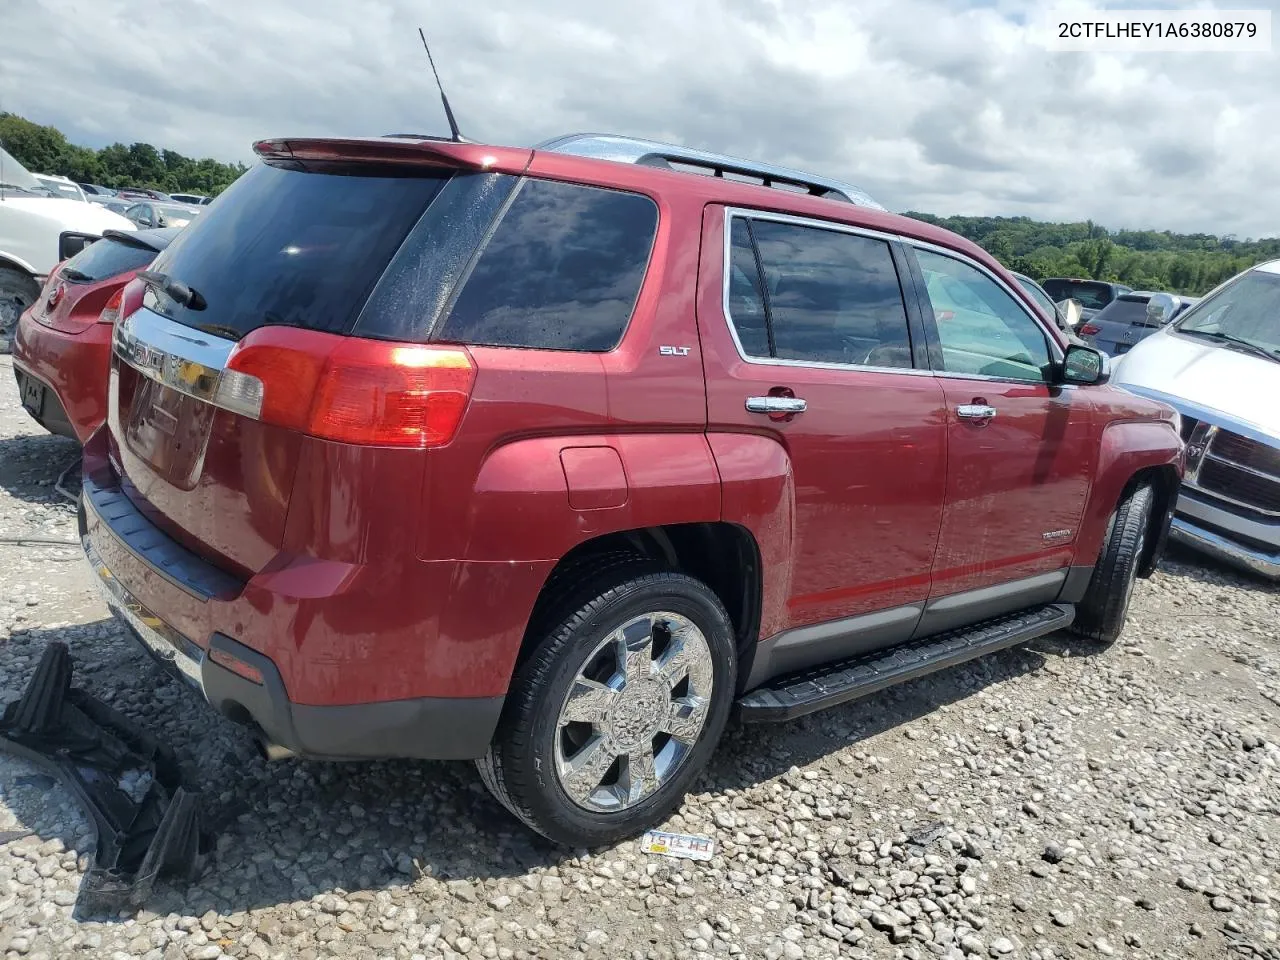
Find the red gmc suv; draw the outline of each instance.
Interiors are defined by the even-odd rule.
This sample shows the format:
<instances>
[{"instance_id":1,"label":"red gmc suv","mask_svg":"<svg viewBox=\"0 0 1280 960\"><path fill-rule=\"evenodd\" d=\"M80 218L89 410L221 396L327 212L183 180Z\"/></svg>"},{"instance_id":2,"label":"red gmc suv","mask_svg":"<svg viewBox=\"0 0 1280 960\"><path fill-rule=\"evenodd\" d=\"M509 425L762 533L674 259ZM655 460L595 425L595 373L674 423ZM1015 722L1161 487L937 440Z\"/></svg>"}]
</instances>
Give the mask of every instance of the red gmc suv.
<instances>
[{"instance_id":1,"label":"red gmc suv","mask_svg":"<svg viewBox=\"0 0 1280 960\"><path fill-rule=\"evenodd\" d=\"M412 137L259 142L260 160L126 288L115 333L107 424L86 443L82 509L83 544L116 614L219 712L252 728L268 757L475 759L493 794L530 827L559 842L589 846L628 836L667 817L707 761L733 707L746 722L789 718L1066 627L1103 646L1118 636L1135 578L1150 572L1163 547L1184 453L1175 411L1107 385L1106 358L1065 340L991 256L950 232L885 212L857 189L790 170L648 142L585 134L522 150Z\"/></svg>"}]
</instances>

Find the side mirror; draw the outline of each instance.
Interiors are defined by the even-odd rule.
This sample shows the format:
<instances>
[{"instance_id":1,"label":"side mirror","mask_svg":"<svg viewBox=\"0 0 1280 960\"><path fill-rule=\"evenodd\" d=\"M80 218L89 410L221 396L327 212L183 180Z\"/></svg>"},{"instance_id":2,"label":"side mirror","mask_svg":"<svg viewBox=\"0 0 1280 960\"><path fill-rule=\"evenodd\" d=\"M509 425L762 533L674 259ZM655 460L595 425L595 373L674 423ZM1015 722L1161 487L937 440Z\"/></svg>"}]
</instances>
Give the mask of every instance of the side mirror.
<instances>
[{"instance_id":1,"label":"side mirror","mask_svg":"<svg viewBox=\"0 0 1280 960\"><path fill-rule=\"evenodd\" d=\"M1164 325L1172 318L1178 307L1178 301L1171 295L1164 293L1154 293L1147 303L1146 314L1149 324Z\"/></svg>"},{"instance_id":2,"label":"side mirror","mask_svg":"<svg viewBox=\"0 0 1280 960\"><path fill-rule=\"evenodd\" d=\"M1062 380L1066 383L1088 385L1104 384L1110 377L1110 360L1104 353L1091 347L1078 344L1071 344L1067 348L1062 367Z\"/></svg>"}]
</instances>

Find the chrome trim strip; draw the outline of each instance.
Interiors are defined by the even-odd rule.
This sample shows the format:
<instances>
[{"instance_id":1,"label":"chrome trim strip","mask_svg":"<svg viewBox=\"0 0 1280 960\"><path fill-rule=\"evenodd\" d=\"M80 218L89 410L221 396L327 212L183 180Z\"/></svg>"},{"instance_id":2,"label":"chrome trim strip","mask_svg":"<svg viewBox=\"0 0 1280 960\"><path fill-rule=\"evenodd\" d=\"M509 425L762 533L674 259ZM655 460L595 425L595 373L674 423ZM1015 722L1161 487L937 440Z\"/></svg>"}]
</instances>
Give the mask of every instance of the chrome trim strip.
<instances>
[{"instance_id":1,"label":"chrome trim strip","mask_svg":"<svg viewBox=\"0 0 1280 960\"><path fill-rule=\"evenodd\" d=\"M112 346L115 355L143 376L186 395L213 404L229 354L236 345L233 341L214 336L165 318L146 307L142 307L115 325Z\"/></svg>"},{"instance_id":2,"label":"chrome trim strip","mask_svg":"<svg viewBox=\"0 0 1280 960\"><path fill-rule=\"evenodd\" d=\"M1268 578L1280 579L1280 553L1267 553L1242 546L1220 535L1200 528L1179 517L1174 517L1170 531L1170 538L1174 541L1201 551L1222 561Z\"/></svg>"},{"instance_id":3,"label":"chrome trim strip","mask_svg":"<svg viewBox=\"0 0 1280 960\"><path fill-rule=\"evenodd\" d=\"M1184 484L1175 503L1177 514L1196 523L1222 532L1228 536L1238 536L1246 540L1280 550L1280 522L1245 515L1232 509L1233 505L1212 492L1189 487ZM1259 511L1249 510L1253 514Z\"/></svg>"},{"instance_id":4,"label":"chrome trim strip","mask_svg":"<svg viewBox=\"0 0 1280 960\"><path fill-rule=\"evenodd\" d=\"M717 167L744 174L758 176L763 180L773 180L835 192L852 204L882 211L886 209L862 189L852 184L815 175L791 168L719 154L661 142L607 134L581 133L561 136L538 144L533 149L588 158L635 164L651 159L660 159L704 167Z\"/></svg>"},{"instance_id":5,"label":"chrome trim strip","mask_svg":"<svg viewBox=\"0 0 1280 960\"><path fill-rule=\"evenodd\" d=\"M1205 459L1214 461L1271 482L1280 484L1280 476L1238 462L1225 457L1215 455L1211 450L1205 454Z\"/></svg>"},{"instance_id":6,"label":"chrome trim strip","mask_svg":"<svg viewBox=\"0 0 1280 960\"><path fill-rule=\"evenodd\" d=\"M1240 507L1255 513L1275 517L1280 517L1280 511L1270 510L1249 502L1239 500L1227 495L1216 489L1199 485L1198 470L1194 481L1185 479L1183 484L1187 489L1204 494L1227 504Z\"/></svg>"},{"instance_id":7,"label":"chrome trim strip","mask_svg":"<svg viewBox=\"0 0 1280 960\"><path fill-rule=\"evenodd\" d=\"M159 659L172 665L188 684L204 695L202 679L203 651L191 641L162 620L136 598L109 570L94 547L90 535L86 534L82 538L82 545L87 559L97 576L97 581L105 601L113 614L130 626L144 645Z\"/></svg>"}]
</instances>

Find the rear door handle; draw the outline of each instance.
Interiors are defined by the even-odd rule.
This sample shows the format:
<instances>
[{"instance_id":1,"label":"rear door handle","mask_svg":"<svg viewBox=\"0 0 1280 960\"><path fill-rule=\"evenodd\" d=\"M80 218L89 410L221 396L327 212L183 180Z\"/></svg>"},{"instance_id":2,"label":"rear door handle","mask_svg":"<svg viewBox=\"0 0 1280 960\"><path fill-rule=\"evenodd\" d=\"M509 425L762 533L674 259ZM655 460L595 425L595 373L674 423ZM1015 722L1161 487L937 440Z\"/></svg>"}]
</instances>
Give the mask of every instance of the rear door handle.
<instances>
[{"instance_id":1,"label":"rear door handle","mask_svg":"<svg viewBox=\"0 0 1280 960\"><path fill-rule=\"evenodd\" d=\"M792 414L804 412L807 408L807 402L801 398L781 396L760 396L746 398L745 405L747 411L755 413L778 414Z\"/></svg>"},{"instance_id":2,"label":"rear door handle","mask_svg":"<svg viewBox=\"0 0 1280 960\"><path fill-rule=\"evenodd\" d=\"M997 412L994 407L983 404L963 404L956 407L956 413L959 418L967 420L980 421L988 421L996 416Z\"/></svg>"}]
</instances>

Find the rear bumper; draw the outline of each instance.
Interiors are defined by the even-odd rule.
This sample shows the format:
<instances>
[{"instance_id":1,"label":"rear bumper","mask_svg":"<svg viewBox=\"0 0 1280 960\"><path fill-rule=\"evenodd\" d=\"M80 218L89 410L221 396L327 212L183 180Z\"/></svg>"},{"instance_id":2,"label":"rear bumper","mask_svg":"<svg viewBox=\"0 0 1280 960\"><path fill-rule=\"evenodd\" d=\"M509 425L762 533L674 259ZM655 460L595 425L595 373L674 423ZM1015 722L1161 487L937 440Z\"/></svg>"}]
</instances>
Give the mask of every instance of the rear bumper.
<instances>
[{"instance_id":1,"label":"rear bumper","mask_svg":"<svg viewBox=\"0 0 1280 960\"><path fill-rule=\"evenodd\" d=\"M1280 550L1268 551L1238 543L1221 534L1196 525L1193 521L1183 516L1176 516L1173 521L1170 533L1170 540L1198 550L1226 563L1268 578L1280 580Z\"/></svg>"},{"instance_id":2,"label":"rear bumper","mask_svg":"<svg viewBox=\"0 0 1280 960\"><path fill-rule=\"evenodd\" d=\"M29 410L33 417L52 433L64 435L83 443L105 420L112 331L111 324L93 324L78 333L68 333L47 327L32 319L33 307L23 314L16 328L13 349L15 376L20 372L40 382L45 388L44 411Z\"/></svg>"},{"instance_id":3,"label":"rear bumper","mask_svg":"<svg viewBox=\"0 0 1280 960\"><path fill-rule=\"evenodd\" d=\"M504 697L429 697L326 706L299 704L290 700L280 671L272 658L216 631L203 648L169 624L119 579L103 559L103 553L119 555L121 549L138 558L138 550L156 552L155 546L165 547L154 570L166 580L195 590L205 586L191 570L184 570L174 543L148 546L151 531L139 530L137 518L113 516L118 531L95 508L89 479L80 509L81 542L109 607L151 655L223 715L252 728L261 739L303 757L339 760L387 758L442 759L476 759L485 754L502 709ZM240 673L221 664L239 662ZM261 682L241 674L256 672Z\"/></svg>"}]
</instances>

